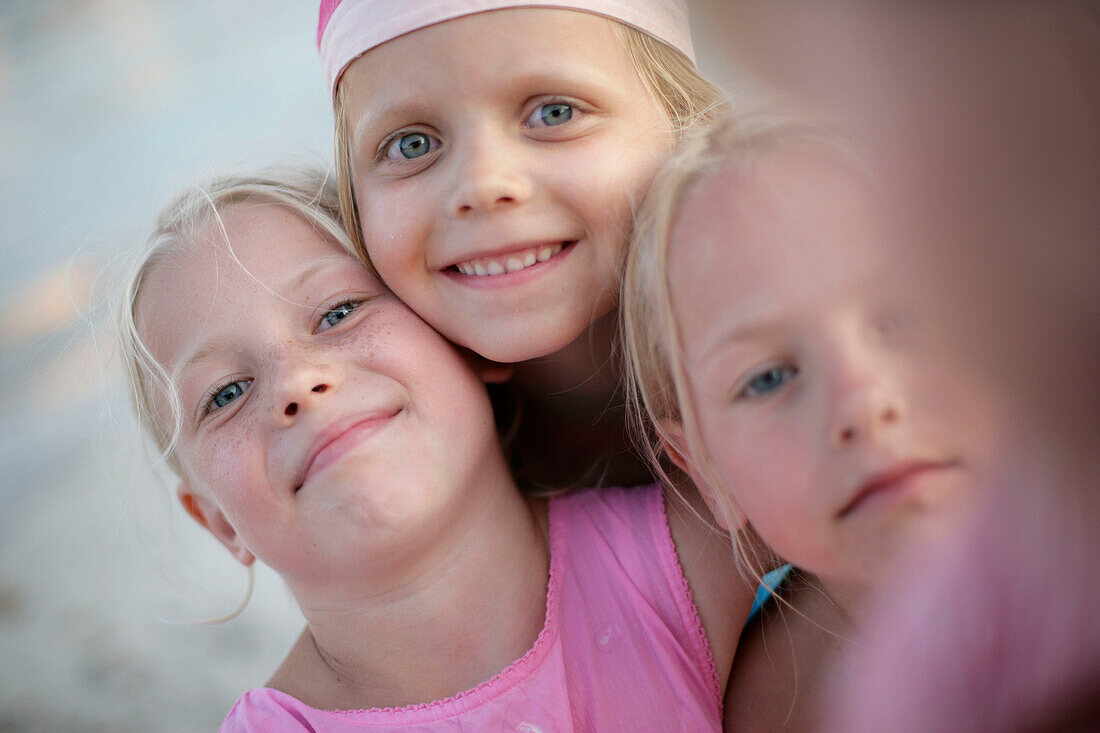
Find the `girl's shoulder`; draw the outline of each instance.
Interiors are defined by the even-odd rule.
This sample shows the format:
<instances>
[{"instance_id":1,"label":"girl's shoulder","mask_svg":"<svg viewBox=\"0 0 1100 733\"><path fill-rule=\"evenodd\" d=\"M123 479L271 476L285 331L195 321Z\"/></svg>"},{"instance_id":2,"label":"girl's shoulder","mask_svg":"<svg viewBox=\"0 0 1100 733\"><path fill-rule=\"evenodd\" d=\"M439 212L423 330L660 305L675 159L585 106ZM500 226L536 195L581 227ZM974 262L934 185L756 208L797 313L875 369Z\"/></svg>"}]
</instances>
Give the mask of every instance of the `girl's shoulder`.
<instances>
[{"instance_id":1,"label":"girl's shoulder","mask_svg":"<svg viewBox=\"0 0 1100 733\"><path fill-rule=\"evenodd\" d=\"M659 485L581 490L550 500L551 565L561 569L560 596L554 605L565 657L569 661L572 676L582 679L597 698L610 700L622 696L621 687L628 679L631 687L650 691L646 705L680 705L683 715L703 729L720 717L725 671L719 672L693 591L676 546L663 490Z\"/></svg>"},{"instance_id":2,"label":"girl's shoulder","mask_svg":"<svg viewBox=\"0 0 1100 733\"><path fill-rule=\"evenodd\" d=\"M582 490L551 499L549 514L550 543L553 565L560 569L565 605L575 600L577 607L586 613L595 612L607 617L626 618L634 613L633 605L644 596L647 607L655 613L653 620L664 624L678 636L689 637L697 633L699 622L694 600L676 548L662 489L658 484L627 488L619 487Z\"/></svg>"}]
</instances>

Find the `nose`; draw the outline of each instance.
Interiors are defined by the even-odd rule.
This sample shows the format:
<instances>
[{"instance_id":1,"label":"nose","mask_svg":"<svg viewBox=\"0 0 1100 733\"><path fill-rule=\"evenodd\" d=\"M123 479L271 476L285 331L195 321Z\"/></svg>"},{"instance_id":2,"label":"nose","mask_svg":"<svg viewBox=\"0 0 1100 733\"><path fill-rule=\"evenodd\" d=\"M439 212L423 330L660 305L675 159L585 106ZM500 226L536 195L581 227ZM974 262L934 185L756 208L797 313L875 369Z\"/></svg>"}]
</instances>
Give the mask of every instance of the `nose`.
<instances>
[{"instance_id":1,"label":"nose","mask_svg":"<svg viewBox=\"0 0 1100 733\"><path fill-rule=\"evenodd\" d=\"M278 426L288 426L293 424L304 414L315 408L320 402L336 391L340 381L334 371L323 366L307 364L285 369L276 387L273 405L273 418Z\"/></svg>"},{"instance_id":2,"label":"nose","mask_svg":"<svg viewBox=\"0 0 1100 733\"><path fill-rule=\"evenodd\" d=\"M465 140L466 155L452 155L457 180L449 204L450 214L460 218L466 218L479 213L487 213L515 206L529 200L531 193L531 182L525 173L523 155L518 144L509 143L504 134L487 130Z\"/></svg>"},{"instance_id":3,"label":"nose","mask_svg":"<svg viewBox=\"0 0 1100 733\"><path fill-rule=\"evenodd\" d=\"M836 447L841 448L854 444L862 440L873 440L880 436L881 432L891 425L899 422L901 418L900 406L886 395L877 392L873 395L867 395L860 399L854 400L855 404L847 409L831 430L833 443Z\"/></svg>"},{"instance_id":4,"label":"nose","mask_svg":"<svg viewBox=\"0 0 1100 733\"><path fill-rule=\"evenodd\" d=\"M897 391L878 381L870 381L851 387L834 408L834 418L829 428L830 441L835 448L844 448L863 441L872 441L880 438L885 431L902 420L904 416L903 401Z\"/></svg>"}]
</instances>

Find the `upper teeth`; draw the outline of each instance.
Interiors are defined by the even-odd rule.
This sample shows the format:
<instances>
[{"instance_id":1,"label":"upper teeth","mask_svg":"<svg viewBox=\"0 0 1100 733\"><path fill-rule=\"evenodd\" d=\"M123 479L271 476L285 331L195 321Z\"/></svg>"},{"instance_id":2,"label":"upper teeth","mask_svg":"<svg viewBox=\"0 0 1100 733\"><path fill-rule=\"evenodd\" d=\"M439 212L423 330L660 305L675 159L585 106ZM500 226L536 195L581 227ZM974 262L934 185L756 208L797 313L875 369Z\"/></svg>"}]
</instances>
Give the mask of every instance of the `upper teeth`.
<instances>
[{"instance_id":1,"label":"upper teeth","mask_svg":"<svg viewBox=\"0 0 1100 733\"><path fill-rule=\"evenodd\" d=\"M563 249L563 244L558 243L551 245L542 245L514 253L498 258L480 258L458 263L455 267L465 275L492 276L516 272L553 257Z\"/></svg>"}]
</instances>

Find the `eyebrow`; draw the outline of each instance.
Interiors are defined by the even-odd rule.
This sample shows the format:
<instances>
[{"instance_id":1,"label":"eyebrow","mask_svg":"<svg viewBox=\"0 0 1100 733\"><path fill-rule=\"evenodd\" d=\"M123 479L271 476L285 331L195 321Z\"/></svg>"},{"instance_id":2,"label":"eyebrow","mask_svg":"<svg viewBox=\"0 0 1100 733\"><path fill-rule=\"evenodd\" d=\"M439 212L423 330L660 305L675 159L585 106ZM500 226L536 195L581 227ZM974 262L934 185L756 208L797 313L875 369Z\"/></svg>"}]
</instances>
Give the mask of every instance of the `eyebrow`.
<instances>
[{"instance_id":1,"label":"eyebrow","mask_svg":"<svg viewBox=\"0 0 1100 733\"><path fill-rule=\"evenodd\" d=\"M315 262L300 273L289 279L284 285L284 292L293 292L301 289L311 280L322 272L335 266L346 265L353 268L363 268L364 266L356 260L349 260L344 254L334 254L321 257ZM218 351L233 346L235 341L227 335L217 335L207 340L173 371L171 375L174 380L198 363L208 359Z\"/></svg>"},{"instance_id":2,"label":"eyebrow","mask_svg":"<svg viewBox=\"0 0 1100 733\"><path fill-rule=\"evenodd\" d=\"M229 336L224 334L205 340L203 344L189 355L190 356L171 372L172 383L178 382L179 377L198 364L209 359L216 353L232 346L236 342Z\"/></svg>"},{"instance_id":3,"label":"eyebrow","mask_svg":"<svg viewBox=\"0 0 1100 733\"><path fill-rule=\"evenodd\" d=\"M536 68L517 72L507 79L508 86L513 88L540 87L545 89L544 94L556 93L582 95L585 91L595 86L602 86L617 94L621 93L614 77L601 69L592 69L588 66L560 61L548 68ZM371 102L364 108L366 112L353 127L349 128L349 140L353 143L384 122L387 128L394 124L389 122L390 118L407 119L427 117L434 101L431 97L424 99L403 93L395 99L388 99L386 93L378 92L371 95Z\"/></svg>"},{"instance_id":4,"label":"eyebrow","mask_svg":"<svg viewBox=\"0 0 1100 733\"><path fill-rule=\"evenodd\" d=\"M345 266L366 271L365 266L357 260L350 259L346 254L338 253L321 257L299 274L292 277L284 284L285 292L291 292L301 289L312 279L322 272L337 266ZM207 339L170 373L171 382L176 383L182 375L204 361L209 359L218 352L235 346L236 340L227 334L220 334Z\"/></svg>"},{"instance_id":5,"label":"eyebrow","mask_svg":"<svg viewBox=\"0 0 1100 733\"><path fill-rule=\"evenodd\" d=\"M305 286L308 282L322 271L334 266L345 265L357 268L366 268L359 260L349 260L346 254L334 254L321 257L299 274L292 277L284 283L284 290L288 292L299 290Z\"/></svg>"},{"instance_id":6,"label":"eyebrow","mask_svg":"<svg viewBox=\"0 0 1100 733\"><path fill-rule=\"evenodd\" d=\"M756 339L775 331L783 321L777 314L770 314L765 316L748 319L740 322L731 328L720 331L714 337L707 340L706 346L695 360L700 363L705 363L714 357L716 352L732 345Z\"/></svg>"}]
</instances>

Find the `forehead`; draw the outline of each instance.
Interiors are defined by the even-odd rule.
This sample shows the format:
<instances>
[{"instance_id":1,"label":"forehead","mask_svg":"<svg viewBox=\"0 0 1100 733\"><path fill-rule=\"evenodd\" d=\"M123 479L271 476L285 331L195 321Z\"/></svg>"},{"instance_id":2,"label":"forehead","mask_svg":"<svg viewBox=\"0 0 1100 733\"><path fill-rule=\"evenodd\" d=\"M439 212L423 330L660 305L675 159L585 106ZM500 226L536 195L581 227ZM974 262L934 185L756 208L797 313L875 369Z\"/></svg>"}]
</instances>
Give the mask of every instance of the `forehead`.
<instances>
[{"instance_id":1,"label":"forehead","mask_svg":"<svg viewBox=\"0 0 1100 733\"><path fill-rule=\"evenodd\" d=\"M673 293L691 293L689 309L684 298L676 299L677 320L686 331L709 322L718 311L740 315L778 307L795 306L832 295L842 297L881 271L883 251L867 185L848 167L822 154L786 151L765 153L763 157L744 163L726 164L704 176L689 188L672 226L669 256L669 277Z\"/></svg>"},{"instance_id":2,"label":"forehead","mask_svg":"<svg viewBox=\"0 0 1100 733\"><path fill-rule=\"evenodd\" d=\"M569 76L582 73L602 78L621 80L624 75L636 75L628 51L616 31L614 22L594 14L572 10L548 8L510 8L472 14L417 30L387 42L365 53L350 64L340 83L348 86L354 96L369 91L371 104L385 106L420 89L431 88L433 80L447 78L449 87L458 84L458 91L501 84L501 66L507 69L509 75Z\"/></svg>"},{"instance_id":3,"label":"forehead","mask_svg":"<svg viewBox=\"0 0 1100 733\"><path fill-rule=\"evenodd\" d=\"M243 287L277 288L288 278L306 269L330 262L360 262L317 225L289 207L275 201L252 200L229 206L199 226L186 244L166 256L150 275L161 280L163 285L214 278Z\"/></svg>"},{"instance_id":4,"label":"forehead","mask_svg":"<svg viewBox=\"0 0 1100 733\"><path fill-rule=\"evenodd\" d=\"M269 272L273 275L320 258L353 258L315 224L284 204L265 200L250 200L226 207L217 218L211 218L196 234L194 246L180 252L190 257L192 266L208 266L221 259L228 258L251 273Z\"/></svg>"},{"instance_id":5,"label":"forehead","mask_svg":"<svg viewBox=\"0 0 1100 733\"><path fill-rule=\"evenodd\" d=\"M139 330L159 363L167 365L201 334L202 328L220 308L238 308L245 301L257 303L257 309L249 312L249 318L255 318L257 313L270 312L287 297L297 278L314 268L345 262L355 267L359 277L372 280L374 276L353 257L310 223L284 205L265 201L250 201L231 206L197 228L190 240L165 255L146 274L135 309Z\"/></svg>"}]
</instances>

